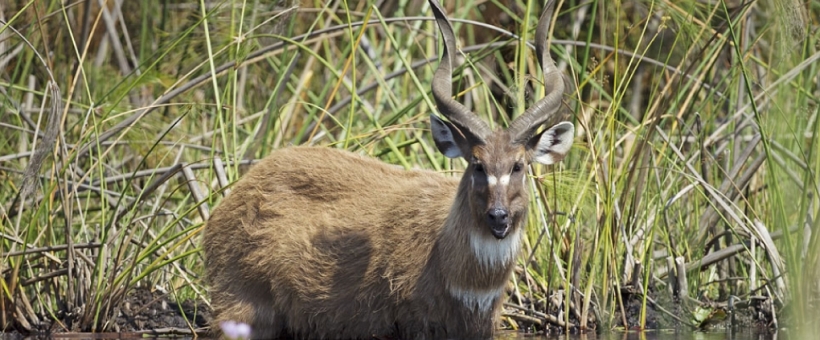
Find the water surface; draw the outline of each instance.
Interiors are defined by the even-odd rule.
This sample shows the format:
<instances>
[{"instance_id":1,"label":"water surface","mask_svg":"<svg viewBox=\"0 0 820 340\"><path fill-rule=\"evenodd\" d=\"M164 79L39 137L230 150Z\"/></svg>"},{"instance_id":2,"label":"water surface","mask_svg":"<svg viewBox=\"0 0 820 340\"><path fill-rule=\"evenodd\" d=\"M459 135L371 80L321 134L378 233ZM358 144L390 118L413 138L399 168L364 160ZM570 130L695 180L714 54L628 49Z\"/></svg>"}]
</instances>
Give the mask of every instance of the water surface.
<instances>
[{"instance_id":1,"label":"water surface","mask_svg":"<svg viewBox=\"0 0 820 340\"><path fill-rule=\"evenodd\" d=\"M814 340L814 338L793 336L789 336L787 332L773 333L758 333L746 331L736 332L721 331L695 332L654 331L634 332L604 332L600 334L585 334L553 335L549 336L525 334L511 331L498 334L493 340ZM187 340L193 338L187 337L164 337L158 338L142 337L133 333L105 333L101 334L79 333L68 333L66 334L56 334L50 337L29 336L22 339L55 339L68 340L93 339L97 340L124 339L162 339ZM6 334L0 334L0 339L21 339L10 335Z\"/></svg>"},{"instance_id":2,"label":"water surface","mask_svg":"<svg viewBox=\"0 0 820 340\"><path fill-rule=\"evenodd\" d=\"M532 335L515 332L507 332L497 335L493 340L809 340L809 338L796 336L790 337L783 333L758 333L747 331L736 332L722 331L694 332L654 331L644 331L642 332L603 332L600 334L581 334L559 335L546 336L542 335Z\"/></svg>"}]
</instances>

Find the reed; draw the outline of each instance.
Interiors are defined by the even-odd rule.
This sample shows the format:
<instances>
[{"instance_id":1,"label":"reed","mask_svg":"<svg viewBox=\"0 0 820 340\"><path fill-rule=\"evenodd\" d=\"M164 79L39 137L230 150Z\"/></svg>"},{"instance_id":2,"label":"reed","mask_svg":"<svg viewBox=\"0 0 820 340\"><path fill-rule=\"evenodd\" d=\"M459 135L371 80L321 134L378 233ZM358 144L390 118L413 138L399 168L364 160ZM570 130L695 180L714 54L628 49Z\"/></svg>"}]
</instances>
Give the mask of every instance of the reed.
<instances>
[{"instance_id":1,"label":"reed","mask_svg":"<svg viewBox=\"0 0 820 340\"><path fill-rule=\"evenodd\" d=\"M427 121L435 106L429 91L438 59L434 21L426 1L382 2L293 1L179 1L175 2L87 1L26 0L0 4L0 288L0 323L4 329L113 330L123 299L137 287L162 287L176 301L194 299L208 305L200 245L204 223L252 162L288 145L314 145L348 150L405 168L422 168L459 176L468 164L437 154ZM529 177L531 191L526 234L502 318L504 328L538 331L671 327L698 328L729 322L804 329L817 322L820 265L818 181L820 38L816 30L820 8L812 1L589 1L559 0L552 32L551 54L575 91L565 108L578 133L572 150L560 165L531 167ZM531 49L518 41L531 41L542 1L449 0L443 3L458 35L460 54L453 73L457 99L494 127L505 126L543 93L541 71Z\"/></svg>"}]
</instances>

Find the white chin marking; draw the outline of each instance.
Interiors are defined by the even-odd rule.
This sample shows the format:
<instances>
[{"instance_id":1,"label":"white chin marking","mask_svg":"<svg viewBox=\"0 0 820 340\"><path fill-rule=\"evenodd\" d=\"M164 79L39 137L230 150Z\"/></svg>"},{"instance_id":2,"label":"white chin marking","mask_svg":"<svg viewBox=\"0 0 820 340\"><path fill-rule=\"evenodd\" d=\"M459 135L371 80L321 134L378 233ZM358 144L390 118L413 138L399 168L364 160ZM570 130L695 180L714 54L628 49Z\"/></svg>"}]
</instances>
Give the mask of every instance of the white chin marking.
<instances>
[{"instance_id":1,"label":"white chin marking","mask_svg":"<svg viewBox=\"0 0 820 340\"><path fill-rule=\"evenodd\" d=\"M487 175L487 181L489 186L493 186L497 185L498 181L497 177L496 177L492 175Z\"/></svg>"},{"instance_id":2,"label":"white chin marking","mask_svg":"<svg viewBox=\"0 0 820 340\"><path fill-rule=\"evenodd\" d=\"M489 311L496 299L500 298L503 291L504 286L494 289L483 290L463 289L452 285L449 289L451 295L462 302L470 310L485 312Z\"/></svg>"},{"instance_id":3,"label":"white chin marking","mask_svg":"<svg viewBox=\"0 0 820 340\"><path fill-rule=\"evenodd\" d=\"M503 239L497 239L489 235L484 235L475 231L469 233L470 245L477 260L483 268L495 268L511 262L518 253L520 246L520 226Z\"/></svg>"}]
</instances>

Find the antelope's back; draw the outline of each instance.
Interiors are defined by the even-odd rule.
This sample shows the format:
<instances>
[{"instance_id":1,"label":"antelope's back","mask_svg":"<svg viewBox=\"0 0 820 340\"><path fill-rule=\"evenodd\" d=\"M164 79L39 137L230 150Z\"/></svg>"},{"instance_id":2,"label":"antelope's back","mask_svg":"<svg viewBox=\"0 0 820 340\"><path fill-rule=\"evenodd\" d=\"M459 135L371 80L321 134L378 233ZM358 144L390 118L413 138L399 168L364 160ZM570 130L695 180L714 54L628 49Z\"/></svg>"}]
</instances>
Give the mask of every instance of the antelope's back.
<instances>
[{"instance_id":1,"label":"antelope's back","mask_svg":"<svg viewBox=\"0 0 820 340\"><path fill-rule=\"evenodd\" d=\"M458 179L445 177L432 171L408 171L365 157L331 148L295 147L275 151L255 166L235 184L230 195L214 210L205 230L203 247L216 309L232 299L265 302L271 314L304 315L329 315L350 320L316 320L312 321L377 323L395 317L390 315L396 304L410 297L435 239L443 225L458 186ZM362 318L361 313L382 309L384 320ZM297 324L286 326L298 329L311 327Z\"/></svg>"}]
</instances>

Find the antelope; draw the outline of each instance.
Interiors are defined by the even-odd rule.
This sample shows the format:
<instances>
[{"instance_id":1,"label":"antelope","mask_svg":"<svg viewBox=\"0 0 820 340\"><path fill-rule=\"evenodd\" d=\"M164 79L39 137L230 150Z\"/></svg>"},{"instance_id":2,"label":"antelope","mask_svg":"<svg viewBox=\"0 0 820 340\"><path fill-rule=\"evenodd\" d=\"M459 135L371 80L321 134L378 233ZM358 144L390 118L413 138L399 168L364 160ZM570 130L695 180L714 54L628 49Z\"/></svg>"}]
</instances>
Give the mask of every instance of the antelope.
<instances>
[{"instance_id":1,"label":"antelope","mask_svg":"<svg viewBox=\"0 0 820 340\"><path fill-rule=\"evenodd\" d=\"M564 83L549 54L547 41L552 2L542 12L536 31L537 57L545 77L546 95L505 128L493 130L474 113L452 98L452 71L456 49L453 29L437 0L429 0L444 42L441 61L432 80L432 91L438 110L448 121L430 115L431 130L436 147L447 158L463 158L468 164L460 180L427 170L407 170L346 151L322 147L292 147L276 150L249 170L214 211L205 228L203 244L206 270L216 322L231 320L251 325L253 338L349 338L368 339L375 337L426 339L453 338L488 338L493 334L504 297L521 245L528 205L526 170L532 161L550 165L563 159L572 145L574 126L564 121L538 133L539 128L557 114L562 102Z\"/></svg>"}]
</instances>

